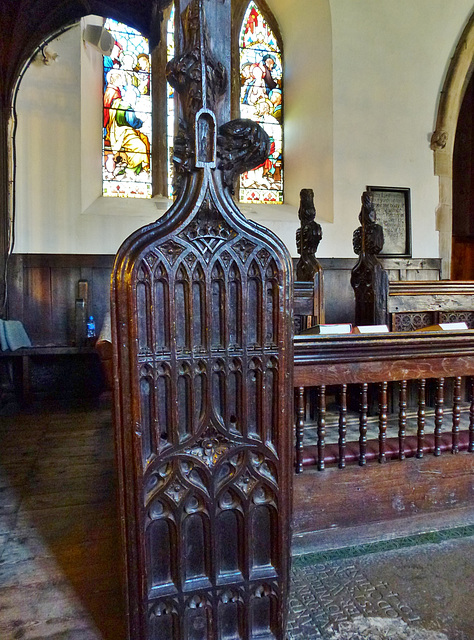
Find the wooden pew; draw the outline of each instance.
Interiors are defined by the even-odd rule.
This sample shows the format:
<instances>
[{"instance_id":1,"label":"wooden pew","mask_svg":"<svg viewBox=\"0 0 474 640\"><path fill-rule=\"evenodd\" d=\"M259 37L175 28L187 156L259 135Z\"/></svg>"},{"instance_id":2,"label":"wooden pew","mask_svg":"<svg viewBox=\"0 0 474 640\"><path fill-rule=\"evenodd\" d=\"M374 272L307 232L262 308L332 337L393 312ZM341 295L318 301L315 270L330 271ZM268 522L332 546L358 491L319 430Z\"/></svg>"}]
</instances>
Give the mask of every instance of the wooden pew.
<instances>
[{"instance_id":1,"label":"wooden pew","mask_svg":"<svg viewBox=\"0 0 474 640\"><path fill-rule=\"evenodd\" d=\"M436 324L454 322L465 322L469 328L474 328L474 281L457 281L441 280L439 281L414 281L410 282L396 281L389 282L387 305L387 313L390 319L390 324L393 331L409 331Z\"/></svg>"},{"instance_id":2,"label":"wooden pew","mask_svg":"<svg viewBox=\"0 0 474 640\"><path fill-rule=\"evenodd\" d=\"M371 335L295 336L296 447L295 456L296 475L294 485L294 541L297 548L317 543L325 537L340 542L351 528L364 527L369 524L393 522L394 532L402 521L412 517L428 516L434 520L449 511L472 507L474 471L474 400L472 380L474 373L474 330L452 332L402 333ZM305 444L305 433L309 429L306 396L309 389L317 387L318 406L315 419L316 442ZM348 436L349 411L347 397L350 389L359 391L360 404L356 418L358 437L354 440ZM408 435L407 385L411 382L418 388L418 404L410 419L416 423L415 435ZM378 415L372 419L367 416L367 397L371 388L376 388L379 399ZM454 391L451 407L446 403L444 392L448 379L452 380ZM398 401L391 416L388 411L389 391L397 390ZM462 402L461 382L468 375L469 402ZM429 409L426 392L430 380L434 388L434 407ZM395 421L396 435L387 437L390 422ZM376 436L368 436L369 422L375 423ZM328 401L334 397L336 406L329 412ZM331 430L336 431L336 438L330 438Z\"/></svg>"}]
</instances>

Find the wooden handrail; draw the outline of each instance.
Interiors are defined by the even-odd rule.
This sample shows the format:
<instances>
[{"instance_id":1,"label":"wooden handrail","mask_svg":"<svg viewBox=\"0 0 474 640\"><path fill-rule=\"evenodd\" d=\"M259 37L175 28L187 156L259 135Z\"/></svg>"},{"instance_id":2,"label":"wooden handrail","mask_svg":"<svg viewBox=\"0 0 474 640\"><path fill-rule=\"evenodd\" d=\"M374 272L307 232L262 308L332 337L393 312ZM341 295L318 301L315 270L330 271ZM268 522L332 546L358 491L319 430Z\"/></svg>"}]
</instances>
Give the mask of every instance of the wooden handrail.
<instances>
[{"instance_id":1,"label":"wooden handrail","mask_svg":"<svg viewBox=\"0 0 474 640\"><path fill-rule=\"evenodd\" d=\"M347 384L474 375L474 330L450 332L398 333L371 335L362 334L314 336L294 336L294 386L299 387L338 384Z\"/></svg>"},{"instance_id":2,"label":"wooden handrail","mask_svg":"<svg viewBox=\"0 0 474 640\"><path fill-rule=\"evenodd\" d=\"M448 294L459 295L474 295L474 281L431 280L433 281L391 281L389 284L389 296L405 295L403 296L411 295L413 296L422 294L435 296L439 294L444 295Z\"/></svg>"}]
</instances>

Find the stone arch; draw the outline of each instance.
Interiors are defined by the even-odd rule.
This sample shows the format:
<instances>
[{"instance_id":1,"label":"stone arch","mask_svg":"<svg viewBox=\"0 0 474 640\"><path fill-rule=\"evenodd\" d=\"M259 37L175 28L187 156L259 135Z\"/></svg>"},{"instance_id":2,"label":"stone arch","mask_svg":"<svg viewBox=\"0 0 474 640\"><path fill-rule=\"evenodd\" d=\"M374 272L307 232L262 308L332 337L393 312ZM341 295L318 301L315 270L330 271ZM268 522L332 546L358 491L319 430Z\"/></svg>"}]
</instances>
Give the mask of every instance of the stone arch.
<instances>
[{"instance_id":1,"label":"stone arch","mask_svg":"<svg viewBox=\"0 0 474 640\"><path fill-rule=\"evenodd\" d=\"M459 113L465 93L474 70L474 14L472 14L467 23L459 40L447 71L439 100L435 130L431 138L431 148L434 153L434 170L439 179L439 202L436 214L436 223L439 234L439 250L442 261L442 278L449 278L451 273L452 233L452 171L454 144Z\"/></svg>"}]
</instances>

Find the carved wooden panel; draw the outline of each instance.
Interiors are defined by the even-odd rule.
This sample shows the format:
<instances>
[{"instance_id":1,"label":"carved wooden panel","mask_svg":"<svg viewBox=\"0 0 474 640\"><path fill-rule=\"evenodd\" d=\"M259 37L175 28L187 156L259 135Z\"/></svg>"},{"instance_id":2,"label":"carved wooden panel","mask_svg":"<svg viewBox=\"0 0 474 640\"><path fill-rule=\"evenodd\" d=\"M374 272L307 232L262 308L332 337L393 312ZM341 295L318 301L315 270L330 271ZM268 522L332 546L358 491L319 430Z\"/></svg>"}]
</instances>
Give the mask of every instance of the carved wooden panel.
<instances>
[{"instance_id":1,"label":"carved wooden panel","mask_svg":"<svg viewBox=\"0 0 474 640\"><path fill-rule=\"evenodd\" d=\"M217 141L213 117L188 101L184 102L188 125L194 112L196 137L183 133L187 167L181 169L181 191L176 202L160 221L138 231L125 242L117 257L113 283L113 320L115 359L117 438L123 535L126 551L129 633L134 640L284 639L288 590L292 461L292 363L291 261L281 242L268 231L244 219L233 204L230 195L231 184L217 160L233 146L230 132L240 131L241 121L226 124ZM179 69L203 55L202 3L192 2L183 22L189 47L177 63ZM206 54L207 80L212 85L212 58ZM190 87L178 87L185 95Z\"/></svg>"}]
</instances>

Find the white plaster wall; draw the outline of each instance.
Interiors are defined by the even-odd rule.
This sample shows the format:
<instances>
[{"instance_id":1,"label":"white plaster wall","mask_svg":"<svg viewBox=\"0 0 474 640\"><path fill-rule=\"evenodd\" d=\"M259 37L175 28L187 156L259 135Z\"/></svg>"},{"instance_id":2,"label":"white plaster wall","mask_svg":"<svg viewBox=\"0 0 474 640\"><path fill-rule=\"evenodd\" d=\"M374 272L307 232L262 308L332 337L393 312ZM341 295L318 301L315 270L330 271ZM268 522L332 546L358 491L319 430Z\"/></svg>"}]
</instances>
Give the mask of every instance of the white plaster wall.
<instances>
[{"instance_id":1,"label":"white plaster wall","mask_svg":"<svg viewBox=\"0 0 474 640\"><path fill-rule=\"evenodd\" d=\"M168 199L138 200L101 197L102 75L102 57L97 51L82 42L81 27L77 25L52 42L48 47L59 55L49 66L37 60L31 64L20 86L17 102L18 117L15 234L15 253L115 253L124 239L139 227L160 217L169 205Z\"/></svg>"},{"instance_id":2,"label":"white plaster wall","mask_svg":"<svg viewBox=\"0 0 474 640\"><path fill-rule=\"evenodd\" d=\"M80 67L77 62L80 53L79 40L72 32L66 32L49 48L60 56L49 65L43 65L40 54L29 68L22 83L17 103L18 117L16 191L16 239L15 250L21 252L74 252L77 246L76 227L78 204L81 200L80 161Z\"/></svg>"},{"instance_id":3,"label":"white plaster wall","mask_svg":"<svg viewBox=\"0 0 474 640\"><path fill-rule=\"evenodd\" d=\"M352 229L356 226L361 194L366 185L409 187L411 191L413 257L438 257L438 246L435 213L439 198L438 179L434 176L433 155L428 143L435 124L437 104L447 65L466 21L473 8L472 0L344 0L331 0L333 32L334 132L334 225L324 225L324 236L319 253L323 256L352 256Z\"/></svg>"},{"instance_id":4,"label":"white plaster wall","mask_svg":"<svg viewBox=\"0 0 474 640\"><path fill-rule=\"evenodd\" d=\"M57 61L48 67L32 65L21 84L18 102L19 117L16 232L17 238L15 252L29 252L114 253L125 238L138 227L159 217L170 204L163 197L148 201L101 198L101 56L95 51L82 43L79 25L50 45L60 54ZM313 188L317 194L318 214L328 220L333 218L332 147L332 53L330 20L328 0L317 0L290 8L285 0L271 0L270 7L282 28L285 45L285 125L285 206L246 206L242 208L247 216L269 227L286 242L292 254L296 254L295 237L298 221L299 192L301 188ZM31 119L35 120L35 136L51 141L55 138L67 150L53 171L35 162L36 155L29 132ZM66 121L70 136L59 133L59 125L49 117L46 101L32 103L30 97L36 95L39 87L61 111L57 121ZM32 172L39 174L37 182L50 182L55 192L46 196L41 190L29 188ZM47 232L46 238L32 230L39 225Z\"/></svg>"},{"instance_id":5,"label":"white plaster wall","mask_svg":"<svg viewBox=\"0 0 474 640\"><path fill-rule=\"evenodd\" d=\"M317 213L325 234L318 253L323 257L353 257L351 240L360 207L360 195L366 185L411 187L414 257L438 256L438 236L435 226L435 210L438 203L438 183L435 177L429 139L434 126L438 96L449 60L472 6L472 0L325 0L266 0L279 22L285 44L285 156L286 204L282 207L244 207L245 213L273 229L296 255L294 236L298 224L297 213L299 189L314 188ZM144 202L96 198L101 186L96 176L97 160L82 126L100 110L99 84L89 83L88 70L101 61L89 50L85 51L77 28L61 36L54 45L60 56L53 65L32 64L20 88L19 103L16 241L16 252L89 253L113 253L132 230L160 216L167 204L161 200ZM80 91L96 95L98 104L80 112ZM82 52L82 73L78 61Z\"/></svg>"}]
</instances>

